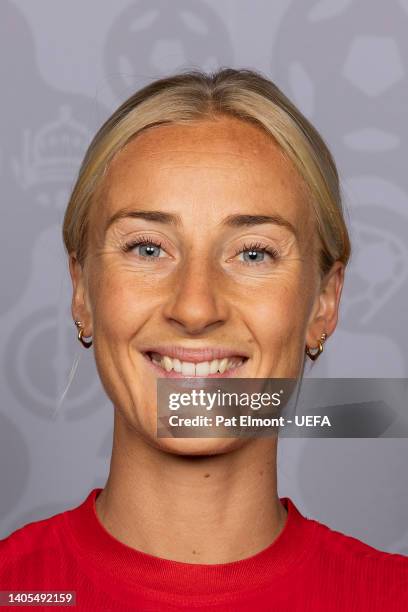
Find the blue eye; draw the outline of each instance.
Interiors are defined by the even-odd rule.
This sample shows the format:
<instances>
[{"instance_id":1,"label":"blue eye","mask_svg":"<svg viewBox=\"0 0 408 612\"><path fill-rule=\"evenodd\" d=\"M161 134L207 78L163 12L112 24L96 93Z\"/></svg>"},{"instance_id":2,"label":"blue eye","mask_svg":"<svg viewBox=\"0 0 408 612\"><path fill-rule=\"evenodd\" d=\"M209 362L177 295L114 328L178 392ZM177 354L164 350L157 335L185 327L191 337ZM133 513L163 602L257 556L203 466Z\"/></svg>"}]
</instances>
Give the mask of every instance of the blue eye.
<instances>
[{"instance_id":1,"label":"blue eye","mask_svg":"<svg viewBox=\"0 0 408 612\"><path fill-rule=\"evenodd\" d=\"M237 252L236 255L242 255L241 261L246 264L258 264L266 262L267 259L275 260L279 257L279 253L271 247L267 247L260 244L253 244L248 246L244 245L242 249Z\"/></svg>"},{"instance_id":2,"label":"blue eye","mask_svg":"<svg viewBox=\"0 0 408 612\"><path fill-rule=\"evenodd\" d=\"M244 261L249 262L260 262L264 260L265 255L265 251L263 250L258 250L252 249L250 250L246 250L242 252Z\"/></svg>"},{"instance_id":3,"label":"blue eye","mask_svg":"<svg viewBox=\"0 0 408 612\"><path fill-rule=\"evenodd\" d=\"M159 257L160 255L161 247L157 245L147 244L140 244L139 246L138 244L138 249L139 253L138 254L144 257Z\"/></svg>"},{"instance_id":4,"label":"blue eye","mask_svg":"<svg viewBox=\"0 0 408 612\"><path fill-rule=\"evenodd\" d=\"M136 254L141 257L153 259L154 258L158 258L162 255L163 251L160 243L157 243L149 239L141 237L140 239L136 239L129 242L122 246L122 250L127 253L128 252L136 251Z\"/></svg>"}]
</instances>

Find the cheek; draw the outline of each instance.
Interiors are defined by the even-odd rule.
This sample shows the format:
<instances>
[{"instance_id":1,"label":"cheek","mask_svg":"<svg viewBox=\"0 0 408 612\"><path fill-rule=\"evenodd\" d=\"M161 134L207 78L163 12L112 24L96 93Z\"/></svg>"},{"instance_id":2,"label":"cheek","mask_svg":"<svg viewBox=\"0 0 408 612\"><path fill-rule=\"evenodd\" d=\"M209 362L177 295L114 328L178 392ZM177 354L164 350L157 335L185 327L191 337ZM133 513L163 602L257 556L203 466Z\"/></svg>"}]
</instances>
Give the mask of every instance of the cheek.
<instances>
[{"instance_id":1,"label":"cheek","mask_svg":"<svg viewBox=\"0 0 408 612\"><path fill-rule=\"evenodd\" d=\"M93 315L94 333L97 334L102 332L104 336L108 336L112 339L116 337L123 337L134 333L148 315L151 309L151 303L149 287L151 283L147 278L145 283L142 277L137 278L123 270L106 267L94 275L91 290L93 309Z\"/></svg>"},{"instance_id":2,"label":"cheek","mask_svg":"<svg viewBox=\"0 0 408 612\"><path fill-rule=\"evenodd\" d=\"M281 284L277 283L273 286L271 285L267 291L258 292L257 299L248 303L247 320L251 322L252 332L257 339L264 356L273 356L283 355L290 359L299 352L303 345L307 322L309 297L299 289L299 283L291 283Z\"/></svg>"},{"instance_id":3,"label":"cheek","mask_svg":"<svg viewBox=\"0 0 408 612\"><path fill-rule=\"evenodd\" d=\"M254 319L259 320L262 326L266 329L293 329L293 325L297 325L305 318L305 304L303 298L295 287L288 284L286 285L278 285L270 287L269 290L261 292L256 296L254 307L256 315Z\"/></svg>"},{"instance_id":4,"label":"cheek","mask_svg":"<svg viewBox=\"0 0 408 612\"><path fill-rule=\"evenodd\" d=\"M95 336L103 330L103 334L112 337L119 335L128 325L130 310L129 295L126 287L116 280L109 278L105 278L98 285L94 302L95 306L94 317Z\"/></svg>"}]
</instances>

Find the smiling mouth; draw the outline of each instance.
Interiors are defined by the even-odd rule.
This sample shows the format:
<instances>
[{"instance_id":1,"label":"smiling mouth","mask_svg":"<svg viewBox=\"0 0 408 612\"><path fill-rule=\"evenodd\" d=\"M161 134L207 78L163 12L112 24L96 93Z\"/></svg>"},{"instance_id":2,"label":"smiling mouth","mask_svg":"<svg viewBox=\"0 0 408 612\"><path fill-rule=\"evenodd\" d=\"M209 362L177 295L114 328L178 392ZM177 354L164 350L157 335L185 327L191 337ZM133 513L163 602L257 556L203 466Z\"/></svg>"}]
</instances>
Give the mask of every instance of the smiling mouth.
<instances>
[{"instance_id":1,"label":"smiling mouth","mask_svg":"<svg viewBox=\"0 0 408 612\"><path fill-rule=\"evenodd\" d=\"M204 377L228 375L238 368L242 366L249 358L241 356L231 356L220 359L214 359L210 361L195 362L183 361L173 357L155 352L149 350L145 355L153 365L159 368L163 371L163 375L183 376L194 377Z\"/></svg>"}]
</instances>

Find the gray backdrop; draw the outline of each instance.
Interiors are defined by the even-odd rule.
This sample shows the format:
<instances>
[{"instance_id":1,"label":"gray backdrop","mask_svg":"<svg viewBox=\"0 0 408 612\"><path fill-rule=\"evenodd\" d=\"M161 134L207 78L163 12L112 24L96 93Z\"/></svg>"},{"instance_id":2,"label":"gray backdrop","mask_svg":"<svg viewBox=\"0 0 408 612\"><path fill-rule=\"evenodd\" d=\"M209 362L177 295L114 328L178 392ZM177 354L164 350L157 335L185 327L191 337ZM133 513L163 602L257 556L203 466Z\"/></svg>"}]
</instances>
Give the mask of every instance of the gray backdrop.
<instances>
[{"instance_id":1,"label":"gray backdrop","mask_svg":"<svg viewBox=\"0 0 408 612\"><path fill-rule=\"evenodd\" d=\"M332 149L339 166L352 235L354 252L346 283L339 327L314 369L313 376L354 377L407 377L408 174L406 170L407 127L408 1L332 0L138 0L85 0L2 0L0 7L1 134L0 165L2 207L0 268L1 272L0 331L1 335L0 476L0 538L31 520L50 515L80 503L92 487L103 486L107 473L111 443L112 408L97 379L92 354L77 343L70 313L70 287L60 233L63 212L74 177L90 137L120 101L148 81L187 65L212 69L220 65L255 68L270 76L317 126ZM408 447L406 439L282 439L279 452L280 496L289 495L303 513L382 549L408 554ZM63 404L56 410L74 362L80 354L78 369Z\"/></svg>"}]
</instances>

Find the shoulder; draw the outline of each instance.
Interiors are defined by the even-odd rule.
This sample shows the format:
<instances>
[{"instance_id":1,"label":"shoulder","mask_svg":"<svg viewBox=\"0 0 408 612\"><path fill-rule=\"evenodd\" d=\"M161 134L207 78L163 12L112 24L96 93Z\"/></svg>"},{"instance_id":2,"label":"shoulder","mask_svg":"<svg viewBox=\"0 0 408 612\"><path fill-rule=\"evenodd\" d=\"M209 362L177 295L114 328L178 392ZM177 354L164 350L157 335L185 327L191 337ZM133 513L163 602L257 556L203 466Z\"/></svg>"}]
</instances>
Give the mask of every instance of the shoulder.
<instances>
[{"instance_id":1,"label":"shoulder","mask_svg":"<svg viewBox=\"0 0 408 612\"><path fill-rule=\"evenodd\" d=\"M58 546L59 540L59 536L62 526L65 511L51 517L26 524L12 533L4 539L0 540L0 571L8 564L14 560L21 559L30 555L35 555Z\"/></svg>"},{"instance_id":2,"label":"shoulder","mask_svg":"<svg viewBox=\"0 0 408 612\"><path fill-rule=\"evenodd\" d=\"M80 521L83 514L87 507L92 501L97 489L89 493L88 497L80 504L47 518L31 522L16 530L4 539L0 540L0 579L6 577L20 580L27 575L37 575L42 568L52 568L61 563L65 565L70 564L75 555L72 549L72 537L69 528L70 520L75 516Z\"/></svg>"},{"instance_id":3,"label":"shoulder","mask_svg":"<svg viewBox=\"0 0 408 612\"><path fill-rule=\"evenodd\" d=\"M316 559L320 559L322 563L327 563L331 569L333 565L339 566L343 565L352 567L359 566L388 566L404 572L408 572L408 556L401 554L382 551L352 536L336 530L321 522L302 513L290 498L281 498L288 510L288 514L291 519L292 532L296 526L295 534L297 538L304 532L308 533L307 547L309 551Z\"/></svg>"},{"instance_id":4,"label":"shoulder","mask_svg":"<svg viewBox=\"0 0 408 612\"><path fill-rule=\"evenodd\" d=\"M335 530L324 524L312 519L308 519L315 523L317 532L319 535L320 551L322 554L329 555L340 563L377 564L394 565L408 572L408 557L401 554L382 551L354 537Z\"/></svg>"},{"instance_id":5,"label":"shoulder","mask_svg":"<svg viewBox=\"0 0 408 612\"><path fill-rule=\"evenodd\" d=\"M98 489L94 489L82 503L50 517L29 523L18 529L0 542L0 585L7 586L7 590L25 590L29 589L38 590L69 590L73 580L78 576L80 546L75 538L72 528L73 521L81 525Z\"/></svg>"},{"instance_id":6,"label":"shoulder","mask_svg":"<svg viewBox=\"0 0 408 612\"><path fill-rule=\"evenodd\" d=\"M381 551L352 536L345 534L300 513L290 500L288 501L289 515L295 519L291 522L302 527L297 529L296 536L303 532L308 534L304 552L298 566L297 580L309 603L309 609L318 610L370 610L370 612L388 610L399 611L408 610L408 559L405 555Z\"/></svg>"},{"instance_id":7,"label":"shoulder","mask_svg":"<svg viewBox=\"0 0 408 612\"><path fill-rule=\"evenodd\" d=\"M355 538L332 529L316 521L311 521L316 523L316 534L318 538L316 553L318 572L323 579L335 585L337 589L356 601L366 602L368 592L380 609L401 609L397 606L403 605L402 609L408 609L408 559L405 555L381 551Z\"/></svg>"}]
</instances>

